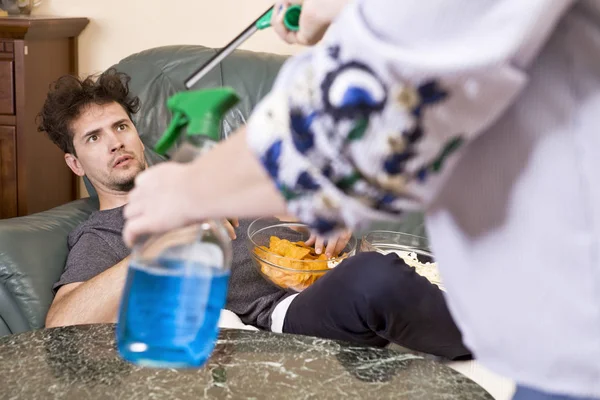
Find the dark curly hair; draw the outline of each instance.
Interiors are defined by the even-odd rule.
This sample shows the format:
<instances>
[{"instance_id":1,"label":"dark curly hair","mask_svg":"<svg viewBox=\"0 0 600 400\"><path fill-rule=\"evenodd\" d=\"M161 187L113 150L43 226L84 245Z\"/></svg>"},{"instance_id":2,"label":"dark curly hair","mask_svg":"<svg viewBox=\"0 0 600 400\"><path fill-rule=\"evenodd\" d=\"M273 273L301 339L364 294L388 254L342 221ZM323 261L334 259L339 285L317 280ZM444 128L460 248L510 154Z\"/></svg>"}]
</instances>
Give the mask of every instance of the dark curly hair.
<instances>
[{"instance_id":1,"label":"dark curly hair","mask_svg":"<svg viewBox=\"0 0 600 400\"><path fill-rule=\"evenodd\" d=\"M51 85L49 92L42 110L37 117L38 131L47 133L50 139L65 153L76 154L73 143L74 134L71 129L72 122L80 116L85 107L91 104L103 105L115 102L121 105L131 118L139 109L139 98L130 95L129 86L130 77L112 68L97 76L93 75L83 79L70 75L63 76Z\"/></svg>"}]
</instances>

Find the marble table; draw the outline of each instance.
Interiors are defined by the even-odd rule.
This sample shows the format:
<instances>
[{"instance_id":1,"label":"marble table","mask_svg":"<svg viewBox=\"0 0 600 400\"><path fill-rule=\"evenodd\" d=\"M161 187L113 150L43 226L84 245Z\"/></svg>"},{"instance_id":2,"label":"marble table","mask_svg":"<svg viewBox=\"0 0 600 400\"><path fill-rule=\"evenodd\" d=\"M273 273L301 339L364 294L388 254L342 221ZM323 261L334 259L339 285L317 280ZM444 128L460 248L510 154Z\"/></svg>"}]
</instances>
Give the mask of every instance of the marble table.
<instances>
[{"instance_id":1,"label":"marble table","mask_svg":"<svg viewBox=\"0 0 600 400\"><path fill-rule=\"evenodd\" d=\"M114 325L88 325L82 326L40 330L0 338L0 398L17 399L304 399L466 399L493 399L486 391L468 378L441 364L410 353L356 346L341 342L301 336L237 330L221 330L217 346L210 360L203 368L190 370L140 368L121 360L116 351L114 337Z\"/></svg>"}]
</instances>

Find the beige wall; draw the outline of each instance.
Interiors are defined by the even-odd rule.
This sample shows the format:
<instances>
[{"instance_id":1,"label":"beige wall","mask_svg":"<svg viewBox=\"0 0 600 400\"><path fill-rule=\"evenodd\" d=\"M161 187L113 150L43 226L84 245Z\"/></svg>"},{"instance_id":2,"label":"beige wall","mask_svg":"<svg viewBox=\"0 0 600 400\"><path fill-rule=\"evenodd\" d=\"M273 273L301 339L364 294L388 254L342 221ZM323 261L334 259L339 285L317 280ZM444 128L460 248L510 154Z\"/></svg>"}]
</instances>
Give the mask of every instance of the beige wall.
<instances>
[{"instance_id":1,"label":"beige wall","mask_svg":"<svg viewBox=\"0 0 600 400\"><path fill-rule=\"evenodd\" d=\"M95 73L103 70L130 54L152 47L177 44L197 44L213 47L223 47L271 5L274 0L43 0L42 4L33 11L37 15L78 16L90 18L90 23L79 39L79 69L81 74ZM268 29L257 33L240 47L249 50L286 54L291 54L298 49L290 46L278 39L272 30Z\"/></svg>"},{"instance_id":2,"label":"beige wall","mask_svg":"<svg viewBox=\"0 0 600 400\"><path fill-rule=\"evenodd\" d=\"M178 44L197 44L212 47L223 47L273 4L274 0L43 0L42 4L34 10L33 15L48 15L86 17L90 19L90 23L79 38L79 74L85 75L102 71L130 54L153 47ZM292 54L300 49L282 42L270 29L258 32L242 45L242 49L284 54ZM88 196L82 183L81 183L80 197Z\"/></svg>"}]
</instances>

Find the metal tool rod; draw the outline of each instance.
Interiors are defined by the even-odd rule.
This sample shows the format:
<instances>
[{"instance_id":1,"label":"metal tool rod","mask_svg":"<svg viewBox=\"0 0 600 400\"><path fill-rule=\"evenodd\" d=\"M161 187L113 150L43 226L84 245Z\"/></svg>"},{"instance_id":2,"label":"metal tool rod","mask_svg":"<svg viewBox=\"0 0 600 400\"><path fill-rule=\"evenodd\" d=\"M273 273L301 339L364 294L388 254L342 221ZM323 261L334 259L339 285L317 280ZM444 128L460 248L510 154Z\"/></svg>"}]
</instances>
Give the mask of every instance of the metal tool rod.
<instances>
[{"instance_id":1,"label":"metal tool rod","mask_svg":"<svg viewBox=\"0 0 600 400\"><path fill-rule=\"evenodd\" d=\"M226 46L220 50L186 80L185 85L187 89L190 89L203 77L217 65L237 48L258 30L257 25L258 21L266 14L271 11L273 7L271 7L257 19L232 41Z\"/></svg>"}]
</instances>

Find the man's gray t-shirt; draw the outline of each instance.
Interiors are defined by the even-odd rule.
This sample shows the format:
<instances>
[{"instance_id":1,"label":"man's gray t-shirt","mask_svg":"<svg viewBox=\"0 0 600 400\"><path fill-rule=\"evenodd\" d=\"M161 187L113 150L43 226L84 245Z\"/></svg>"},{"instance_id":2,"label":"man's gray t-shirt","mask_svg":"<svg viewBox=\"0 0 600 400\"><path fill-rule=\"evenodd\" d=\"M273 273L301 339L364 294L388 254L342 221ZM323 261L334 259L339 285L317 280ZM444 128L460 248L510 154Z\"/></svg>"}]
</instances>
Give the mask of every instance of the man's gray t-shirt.
<instances>
[{"instance_id":1,"label":"man's gray t-shirt","mask_svg":"<svg viewBox=\"0 0 600 400\"><path fill-rule=\"evenodd\" d=\"M60 279L54 286L55 294L61 286L71 283L86 281L96 276L118 263L131 253L122 240L122 231L124 226L123 207L113 209L98 211L91 214L89 218L71 232L68 239L69 253L65 269ZM272 311L281 300L290 294L268 283L256 270L245 242L249 221L242 220L236 231L238 238L233 241L233 262L228 291L226 308L239 316L243 323L253 325L266 330L270 330L270 319Z\"/></svg>"}]
</instances>

